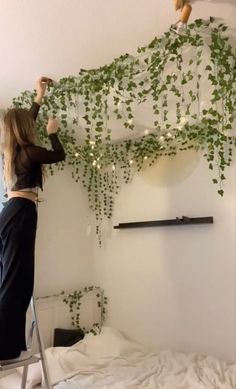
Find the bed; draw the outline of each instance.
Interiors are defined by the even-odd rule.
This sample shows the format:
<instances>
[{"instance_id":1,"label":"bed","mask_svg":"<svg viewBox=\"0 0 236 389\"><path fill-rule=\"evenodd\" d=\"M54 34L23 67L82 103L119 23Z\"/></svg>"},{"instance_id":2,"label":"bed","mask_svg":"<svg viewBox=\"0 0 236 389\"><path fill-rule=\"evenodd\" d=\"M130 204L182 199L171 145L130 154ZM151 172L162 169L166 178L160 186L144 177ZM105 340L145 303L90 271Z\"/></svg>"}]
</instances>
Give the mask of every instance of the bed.
<instances>
[{"instance_id":1,"label":"bed","mask_svg":"<svg viewBox=\"0 0 236 389\"><path fill-rule=\"evenodd\" d=\"M70 347L51 347L54 328L60 324L69 327L68 311L59 297L43 299L39 306L39 315L41 319L41 327L44 337L47 357L51 379L55 389L182 389L236 389L236 365L231 365L212 356L197 353L185 354L168 350L151 352L144 346L126 338L119 330L106 326L102 326L100 334L96 335L89 333L80 341ZM30 366L28 377L28 389L33 388L38 389L44 387L40 363ZM84 323L93 322L100 313L95 300L90 295L85 305L84 313ZM9 376L0 379L0 389L20 389L21 372L17 371Z\"/></svg>"},{"instance_id":2,"label":"bed","mask_svg":"<svg viewBox=\"0 0 236 389\"><path fill-rule=\"evenodd\" d=\"M70 347L50 347L46 351L52 381L55 389L89 389L93 388L100 389L231 389L235 388L236 365L230 365L211 356L194 353L188 355L167 350L150 353L144 346L130 340L117 330L109 327L102 327L100 335L87 334L83 340ZM13 377L5 377L4 387L0 385L0 389L17 389L19 378L15 373L13 382ZM40 389L43 386L35 386ZM32 371L30 375L32 380Z\"/></svg>"}]
</instances>

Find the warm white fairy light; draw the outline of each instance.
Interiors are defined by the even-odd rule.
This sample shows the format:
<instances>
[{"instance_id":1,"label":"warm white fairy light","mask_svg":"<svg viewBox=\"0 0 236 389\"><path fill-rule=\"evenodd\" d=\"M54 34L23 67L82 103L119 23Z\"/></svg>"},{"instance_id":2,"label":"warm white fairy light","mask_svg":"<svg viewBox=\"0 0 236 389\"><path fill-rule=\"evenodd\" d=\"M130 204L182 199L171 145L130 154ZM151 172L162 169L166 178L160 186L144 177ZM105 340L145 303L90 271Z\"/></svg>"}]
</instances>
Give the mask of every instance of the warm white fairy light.
<instances>
[{"instance_id":1,"label":"warm white fairy light","mask_svg":"<svg viewBox=\"0 0 236 389\"><path fill-rule=\"evenodd\" d=\"M97 169L100 169L101 167L101 165L99 164L97 164Z\"/></svg>"},{"instance_id":2,"label":"warm white fairy light","mask_svg":"<svg viewBox=\"0 0 236 389\"><path fill-rule=\"evenodd\" d=\"M79 155L79 153L77 151L75 154L76 159Z\"/></svg>"},{"instance_id":3,"label":"warm white fairy light","mask_svg":"<svg viewBox=\"0 0 236 389\"><path fill-rule=\"evenodd\" d=\"M130 165L132 165L134 161L131 159L129 162Z\"/></svg>"},{"instance_id":4,"label":"warm white fairy light","mask_svg":"<svg viewBox=\"0 0 236 389\"><path fill-rule=\"evenodd\" d=\"M92 153L88 154L92 157L95 155Z\"/></svg>"},{"instance_id":5,"label":"warm white fairy light","mask_svg":"<svg viewBox=\"0 0 236 389\"><path fill-rule=\"evenodd\" d=\"M184 116L183 115L180 119L180 123L183 125L186 124L187 120L188 119Z\"/></svg>"},{"instance_id":6,"label":"warm white fairy light","mask_svg":"<svg viewBox=\"0 0 236 389\"><path fill-rule=\"evenodd\" d=\"M112 169L114 172L116 168L114 164L112 165Z\"/></svg>"},{"instance_id":7,"label":"warm white fairy light","mask_svg":"<svg viewBox=\"0 0 236 389\"><path fill-rule=\"evenodd\" d=\"M95 141L91 141L93 140L89 141L90 146L91 144L91 149L93 150L95 146Z\"/></svg>"},{"instance_id":8,"label":"warm white fairy light","mask_svg":"<svg viewBox=\"0 0 236 389\"><path fill-rule=\"evenodd\" d=\"M149 134L149 130L147 128L144 132L144 134L145 136Z\"/></svg>"},{"instance_id":9,"label":"warm white fairy light","mask_svg":"<svg viewBox=\"0 0 236 389\"><path fill-rule=\"evenodd\" d=\"M146 156L144 156L144 160L147 160L149 158Z\"/></svg>"},{"instance_id":10,"label":"warm white fairy light","mask_svg":"<svg viewBox=\"0 0 236 389\"><path fill-rule=\"evenodd\" d=\"M92 164L94 166L96 166L97 162L95 159Z\"/></svg>"}]
</instances>

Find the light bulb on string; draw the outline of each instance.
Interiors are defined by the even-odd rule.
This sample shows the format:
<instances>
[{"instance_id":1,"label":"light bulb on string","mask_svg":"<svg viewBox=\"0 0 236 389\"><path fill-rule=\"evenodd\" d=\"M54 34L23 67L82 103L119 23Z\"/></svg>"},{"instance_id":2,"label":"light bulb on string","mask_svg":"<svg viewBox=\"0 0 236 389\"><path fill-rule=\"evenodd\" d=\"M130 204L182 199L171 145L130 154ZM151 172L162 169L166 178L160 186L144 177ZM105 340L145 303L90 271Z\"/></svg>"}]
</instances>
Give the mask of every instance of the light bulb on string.
<instances>
[{"instance_id":1,"label":"light bulb on string","mask_svg":"<svg viewBox=\"0 0 236 389\"><path fill-rule=\"evenodd\" d=\"M130 165L132 165L134 161L131 159L129 162Z\"/></svg>"},{"instance_id":2,"label":"light bulb on string","mask_svg":"<svg viewBox=\"0 0 236 389\"><path fill-rule=\"evenodd\" d=\"M145 161L149 158L145 155L143 159L144 159Z\"/></svg>"},{"instance_id":3,"label":"light bulb on string","mask_svg":"<svg viewBox=\"0 0 236 389\"><path fill-rule=\"evenodd\" d=\"M183 125L187 123L187 118L185 116L181 116L180 120L180 124Z\"/></svg>"},{"instance_id":4,"label":"light bulb on string","mask_svg":"<svg viewBox=\"0 0 236 389\"><path fill-rule=\"evenodd\" d=\"M77 151L75 154L76 159L79 155L79 153Z\"/></svg>"}]
</instances>

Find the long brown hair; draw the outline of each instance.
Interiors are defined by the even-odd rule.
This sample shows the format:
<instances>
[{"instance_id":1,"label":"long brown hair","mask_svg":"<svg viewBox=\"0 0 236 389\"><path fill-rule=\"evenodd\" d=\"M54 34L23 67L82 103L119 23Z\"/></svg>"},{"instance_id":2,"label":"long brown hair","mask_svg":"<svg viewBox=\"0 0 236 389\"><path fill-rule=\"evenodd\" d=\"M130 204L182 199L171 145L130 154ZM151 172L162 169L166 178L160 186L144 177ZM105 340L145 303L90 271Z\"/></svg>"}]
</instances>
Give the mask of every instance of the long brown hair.
<instances>
[{"instance_id":1,"label":"long brown hair","mask_svg":"<svg viewBox=\"0 0 236 389\"><path fill-rule=\"evenodd\" d=\"M3 131L3 141L2 148L1 152L3 153L4 161L3 172L5 184L7 189L11 188L14 183L15 179L15 158L16 154L17 146L23 147L27 145L34 145L37 141L35 129L35 123L33 118L31 114L28 110L24 109L16 109L14 108L7 111L4 118Z\"/></svg>"}]
</instances>

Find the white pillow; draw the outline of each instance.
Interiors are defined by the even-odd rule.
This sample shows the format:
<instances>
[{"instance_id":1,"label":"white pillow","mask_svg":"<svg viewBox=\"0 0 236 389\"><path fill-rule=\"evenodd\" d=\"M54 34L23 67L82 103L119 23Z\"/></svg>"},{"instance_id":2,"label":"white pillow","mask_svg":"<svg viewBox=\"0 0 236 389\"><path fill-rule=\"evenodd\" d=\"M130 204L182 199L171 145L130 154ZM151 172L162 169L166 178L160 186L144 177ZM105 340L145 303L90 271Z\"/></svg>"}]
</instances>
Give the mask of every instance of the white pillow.
<instances>
[{"instance_id":1,"label":"white pillow","mask_svg":"<svg viewBox=\"0 0 236 389\"><path fill-rule=\"evenodd\" d=\"M36 385L41 384L42 379L41 362L40 360L39 362L29 365L28 368L27 380L26 389L31 389L35 387ZM23 367L19 367L21 368L17 368L18 373L23 374Z\"/></svg>"}]
</instances>

